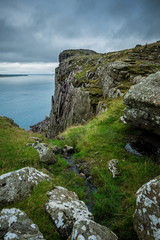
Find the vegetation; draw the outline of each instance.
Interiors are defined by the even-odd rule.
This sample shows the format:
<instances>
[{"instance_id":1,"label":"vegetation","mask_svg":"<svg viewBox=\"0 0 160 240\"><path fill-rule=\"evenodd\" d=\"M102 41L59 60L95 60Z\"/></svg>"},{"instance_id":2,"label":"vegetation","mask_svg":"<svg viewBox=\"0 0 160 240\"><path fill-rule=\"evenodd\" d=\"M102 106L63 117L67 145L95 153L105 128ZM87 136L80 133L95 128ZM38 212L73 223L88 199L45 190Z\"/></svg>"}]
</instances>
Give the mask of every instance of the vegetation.
<instances>
[{"instance_id":1,"label":"vegetation","mask_svg":"<svg viewBox=\"0 0 160 240\"><path fill-rule=\"evenodd\" d=\"M68 129L62 134L66 140L49 140L41 135L31 133L17 127L10 119L6 118L0 117L0 174L2 174L28 166L34 167L42 171L52 174L53 178L52 182L42 182L35 187L32 194L24 201L7 205L0 206L0 209L7 207L11 208L16 207L25 212L39 228L46 240L60 240L61 238L45 209L45 204L47 200L46 192L50 190L55 186L59 185L76 192L81 200L87 204L93 202L93 213L95 221L112 229L117 235L120 240L138 240L137 236L133 229L132 219L135 208L136 192L142 185L160 174L160 158L154 161L149 157L145 156L141 157L130 154L125 149L125 145L130 137L137 137L142 134L141 130L132 128L124 124L120 120L120 116L122 116L124 107L122 98L105 100L102 96L102 92L99 79L96 73L98 67L112 61L121 60L128 61L131 65L129 72L133 77L140 74L145 76L160 69L160 60L154 54L150 54L155 46L151 44L123 51L105 54L94 54L89 56L79 55L73 65L67 68L60 80L62 81L79 65L84 67L75 75L73 85L76 87L82 86L84 91L89 91L91 98L91 104L94 106L100 101L108 106L108 110L92 119L86 125L75 126ZM75 163L85 163L92 177L95 189L92 194L88 197L87 192L87 188L84 177L80 175L76 175L66 161L59 154L58 161L53 165L46 165L39 162L39 156L35 149L31 147L26 147L26 143L35 141L30 136L36 136L43 139L44 142L62 147L67 144L73 146L75 150L74 159ZM107 164L110 159L118 159L121 172L120 178L113 178L111 174L108 170ZM119 89L124 93L128 90L131 84L127 79L120 82ZM86 80L86 70L95 73L94 78ZM148 60L149 53L154 60L154 62ZM156 43L159 49L160 43ZM72 63L72 56L70 60Z\"/></svg>"}]
</instances>

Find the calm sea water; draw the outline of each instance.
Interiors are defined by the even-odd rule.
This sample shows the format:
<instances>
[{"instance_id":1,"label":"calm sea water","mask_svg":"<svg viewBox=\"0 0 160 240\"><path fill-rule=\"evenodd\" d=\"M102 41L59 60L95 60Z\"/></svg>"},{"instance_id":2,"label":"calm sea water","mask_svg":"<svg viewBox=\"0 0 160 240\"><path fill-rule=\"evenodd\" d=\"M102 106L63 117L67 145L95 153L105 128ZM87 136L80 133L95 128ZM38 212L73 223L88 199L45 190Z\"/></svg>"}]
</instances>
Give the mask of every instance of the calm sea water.
<instances>
[{"instance_id":1,"label":"calm sea water","mask_svg":"<svg viewBox=\"0 0 160 240\"><path fill-rule=\"evenodd\" d=\"M29 126L33 125L39 122L45 118L45 116L49 116L49 114L51 107L51 97L54 92L54 74L50 75L33 75L13 77L0 77L0 115L9 117L13 119L21 128L29 129Z\"/></svg>"}]
</instances>

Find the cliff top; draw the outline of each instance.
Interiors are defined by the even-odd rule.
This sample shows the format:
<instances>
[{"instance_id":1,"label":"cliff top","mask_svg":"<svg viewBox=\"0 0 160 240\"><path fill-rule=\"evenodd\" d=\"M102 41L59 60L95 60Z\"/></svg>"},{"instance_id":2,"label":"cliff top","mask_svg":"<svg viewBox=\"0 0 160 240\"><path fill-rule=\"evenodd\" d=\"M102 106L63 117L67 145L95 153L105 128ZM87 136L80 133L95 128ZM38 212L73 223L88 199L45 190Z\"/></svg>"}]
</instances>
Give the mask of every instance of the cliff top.
<instances>
[{"instance_id":1,"label":"cliff top","mask_svg":"<svg viewBox=\"0 0 160 240\"><path fill-rule=\"evenodd\" d=\"M86 49L70 49L68 50L64 50L64 51L60 53L59 58L59 62L61 62L70 57L77 55L86 55L97 54L95 51Z\"/></svg>"}]
</instances>

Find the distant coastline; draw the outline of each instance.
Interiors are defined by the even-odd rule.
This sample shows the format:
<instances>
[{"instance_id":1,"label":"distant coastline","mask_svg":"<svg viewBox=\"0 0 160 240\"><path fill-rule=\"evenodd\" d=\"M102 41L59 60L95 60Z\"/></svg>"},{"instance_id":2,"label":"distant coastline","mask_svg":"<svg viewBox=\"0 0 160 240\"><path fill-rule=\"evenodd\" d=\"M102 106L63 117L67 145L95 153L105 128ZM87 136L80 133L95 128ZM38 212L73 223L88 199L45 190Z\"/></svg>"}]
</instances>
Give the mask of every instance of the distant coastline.
<instances>
[{"instance_id":1,"label":"distant coastline","mask_svg":"<svg viewBox=\"0 0 160 240\"><path fill-rule=\"evenodd\" d=\"M25 76L29 76L26 74L0 74L0 77L12 77Z\"/></svg>"}]
</instances>

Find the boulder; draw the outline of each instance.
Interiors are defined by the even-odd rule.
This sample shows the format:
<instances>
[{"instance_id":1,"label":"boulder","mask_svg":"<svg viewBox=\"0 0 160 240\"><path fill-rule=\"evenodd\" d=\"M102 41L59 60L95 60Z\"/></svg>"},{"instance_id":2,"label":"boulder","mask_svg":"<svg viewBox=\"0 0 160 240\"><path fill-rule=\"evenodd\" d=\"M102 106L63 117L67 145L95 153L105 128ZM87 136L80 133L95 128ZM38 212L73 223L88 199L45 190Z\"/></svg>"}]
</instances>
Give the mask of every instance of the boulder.
<instances>
[{"instance_id":1,"label":"boulder","mask_svg":"<svg viewBox=\"0 0 160 240\"><path fill-rule=\"evenodd\" d=\"M56 156L52 150L53 149L48 148L48 145L44 143L39 143L33 147L36 149L40 156L40 162L48 164L53 164L57 161L57 157Z\"/></svg>"},{"instance_id":2,"label":"boulder","mask_svg":"<svg viewBox=\"0 0 160 240\"><path fill-rule=\"evenodd\" d=\"M118 177L121 173L118 167L118 160L117 159L113 159L109 161L108 164L108 168L111 173L112 171L113 178L114 178Z\"/></svg>"},{"instance_id":3,"label":"boulder","mask_svg":"<svg viewBox=\"0 0 160 240\"><path fill-rule=\"evenodd\" d=\"M154 240L152 239L159 240L160 238L160 176L156 178L143 185L137 192L136 208L133 219L134 224L134 228L137 233L140 240Z\"/></svg>"},{"instance_id":4,"label":"boulder","mask_svg":"<svg viewBox=\"0 0 160 240\"><path fill-rule=\"evenodd\" d=\"M19 170L7 173L0 176L0 203L9 203L17 201L21 201L28 197L31 193L34 187L35 186L40 182L46 180L50 180L50 177L42 172L41 172L34 168L28 167L26 167Z\"/></svg>"},{"instance_id":5,"label":"boulder","mask_svg":"<svg viewBox=\"0 0 160 240\"><path fill-rule=\"evenodd\" d=\"M131 87L124 99L124 105L125 103L126 107L124 110L124 120L128 123L136 127L139 127L155 133L159 135L160 135L160 72L156 72L158 73L152 74L150 75L141 82Z\"/></svg>"},{"instance_id":6,"label":"boulder","mask_svg":"<svg viewBox=\"0 0 160 240\"><path fill-rule=\"evenodd\" d=\"M85 240L117 240L118 238L111 230L104 226L100 225L99 224L94 222L95 221L90 220L86 219L88 220L82 220L75 222L72 232L72 233L68 240L78 240L76 239Z\"/></svg>"},{"instance_id":7,"label":"boulder","mask_svg":"<svg viewBox=\"0 0 160 240\"><path fill-rule=\"evenodd\" d=\"M52 151L54 154L58 154L62 153L62 148L56 145L52 147Z\"/></svg>"},{"instance_id":8,"label":"boulder","mask_svg":"<svg viewBox=\"0 0 160 240\"><path fill-rule=\"evenodd\" d=\"M63 153L66 155L74 153L74 148L71 146L65 145L63 149Z\"/></svg>"},{"instance_id":9,"label":"boulder","mask_svg":"<svg viewBox=\"0 0 160 240\"><path fill-rule=\"evenodd\" d=\"M66 239L70 236L74 223L78 220L85 220L83 219L89 220L93 219L93 216L89 211L84 202L80 201L76 193L74 192L69 191L65 188L57 186L51 191L47 193L49 197L49 201L46 205L46 211L48 212L55 224L62 237Z\"/></svg>"},{"instance_id":10,"label":"boulder","mask_svg":"<svg viewBox=\"0 0 160 240\"><path fill-rule=\"evenodd\" d=\"M2 211L0 213L0 239L8 240L12 239L25 240L44 240L44 238L42 234L39 230L38 226L32 222L26 214L20 210L15 208L10 208L12 209L2 209Z\"/></svg>"}]
</instances>

